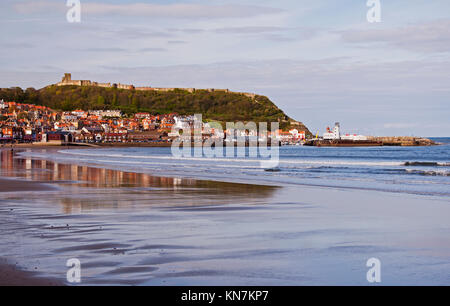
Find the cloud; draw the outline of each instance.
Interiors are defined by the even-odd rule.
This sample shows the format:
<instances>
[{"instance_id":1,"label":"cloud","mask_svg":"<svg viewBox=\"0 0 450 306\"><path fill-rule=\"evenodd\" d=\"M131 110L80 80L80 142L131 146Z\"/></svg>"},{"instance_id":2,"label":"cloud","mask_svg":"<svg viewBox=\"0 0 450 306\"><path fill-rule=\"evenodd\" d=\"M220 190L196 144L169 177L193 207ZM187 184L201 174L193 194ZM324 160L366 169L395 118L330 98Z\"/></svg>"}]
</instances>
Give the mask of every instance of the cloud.
<instances>
[{"instance_id":1,"label":"cloud","mask_svg":"<svg viewBox=\"0 0 450 306\"><path fill-rule=\"evenodd\" d=\"M450 90L447 85L450 80L448 72L450 65L450 61L407 61L395 63L368 63L355 62L346 58L329 58L321 60L309 61L278 60L227 62L204 65L182 65L158 67L118 68L110 67L111 74L124 75L131 75L142 82L159 83L158 86L202 87L223 87L237 90L248 91L255 90L263 93L279 91L296 93L304 97L325 97L331 101L351 99L377 100L382 103L386 97L429 94L444 95L450 95Z\"/></svg>"},{"instance_id":2,"label":"cloud","mask_svg":"<svg viewBox=\"0 0 450 306\"><path fill-rule=\"evenodd\" d=\"M94 52L125 52L128 50L121 48L88 48L83 51Z\"/></svg>"},{"instance_id":3,"label":"cloud","mask_svg":"<svg viewBox=\"0 0 450 306\"><path fill-rule=\"evenodd\" d=\"M427 22L389 29L375 30L349 30L339 32L343 41L348 43L359 44L368 44L379 43L416 52L450 52L450 19L447 19Z\"/></svg>"},{"instance_id":4,"label":"cloud","mask_svg":"<svg viewBox=\"0 0 450 306\"><path fill-rule=\"evenodd\" d=\"M168 50L164 48L142 48L144 49L140 49L139 52L164 52Z\"/></svg>"},{"instance_id":5,"label":"cloud","mask_svg":"<svg viewBox=\"0 0 450 306\"><path fill-rule=\"evenodd\" d=\"M47 1L43 0L41 1L21 1L13 5L13 7L18 13L25 14L43 13L55 10L60 11L67 11L68 7L66 7L66 1L53 2L55 1Z\"/></svg>"},{"instance_id":6,"label":"cloud","mask_svg":"<svg viewBox=\"0 0 450 306\"><path fill-rule=\"evenodd\" d=\"M71 71L76 79L89 79L103 82L130 83L140 86L214 88L228 88L232 90L254 92L268 96L290 116L304 122L315 132L335 121L341 121L347 130L365 134L394 135L414 134L426 136L447 134L448 129L443 129L443 125L447 124L450 113L448 102L450 96L449 81L450 61L420 60L389 63L352 61L348 58L329 58L315 61L279 60L228 62L200 65L139 66L132 68L99 65L96 60L91 61L97 65L84 72L76 68L70 69L66 64L57 72L45 72L37 73L22 71L3 71L0 75L0 87L17 86L27 87L32 86L42 87L59 80L63 72ZM430 124L440 124L434 127ZM120 65L120 61L115 62Z\"/></svg>"},{"instance_id":7,"label":"cloud","mask_svg":"<svg viewBox=\"0 0 450 306\"><path fill-rule=\"evenodd\" d=\"M383 128L388 129L410 129L418 126L417 124L405 123L385 123L383 126Z\"/></svg>"},{"instance_id":8,"label":"cloud","mask_svg":"<svg viewBox=\"0 0 450 306\"><path fill-rule=\"evenodd\" d=\"M277 42L288 42L295 41L296 39L291 37L283 36L285 35L275 34L269 34L264 36L265 39Z\"/></svg>"},{"instance_id":9,"label":"cloud","mask_svg":"<svg viewBox=\"0 0 450 306\"><path fill-rule=\"evenodd\" d=\"M210 31L216 34L245 35L251 37L259 37L268 40L278 42L285 42L307 40L312 38L318 35L320 29L312 28L291 28L287 27L267 26L246 26L242 27L231 27L217 28Z\"/></svg>"},{"instance_id":10,"label":"cloud","mask_svg":"<svg viewBox=\"0 0 450 306\"><path fill-rule=\"evenodd\" d=\"M165 31L149 30L144 28L132 27L126 27L121 29L116 30L112 30L108 29L102 30L102 35L106 34L112 37L118 37L130 39L156 38L164 38L171 37L174 35Z\"/></svg>"},{"instance_id":11,"label":"cloud","mask_svg":"<svg viewBox=\"0 0 450 306\"><path fill-rule=\"evenodd\" d=\"M244 18L262 15L279 13L283 10L273 8L258 6L232 5L211 5L189 4L171 4L167 5L151 4L138 3L128 4L115 4L93 3L86 3L83 9L88 14L106 15L115 14L122 15L141 16L154 17L177 18Z\"/></svg>"},{"instance_id":12,"label":"cloud","mask_svg":"<svg viewBox=\"0 0 450 306\"><path fill-rule=\"evenodd\" d=\"M112 53L131 52L137 52L141 53L154 52L163 52L168 51L168 50L164 48L150 47L148 48L142 48L138 50L127 49L123 48L89 48L81 50L82 51L92 52L107 53Z\"/></svg>"},{"instance_id":13,"label":"cloud","mask_svg":"<svg viewBox=\"0 0 450 306\"><path fill-rule=\"evenodd\" d=\"M136 16L160 18L179 18L196 19L200 18L209 19L232 18L246 18L264 15L277 14L283 12L283 9L254 5L213 5L184 3L174 4L158 4L140 3L112 4L96 2L82 2L81 8L82 14L95 15L107 15ZM53 9L66 10L65 2L57 2L43 0L31 2L25 1L13 5L17 12L25 14L42 13Z\"/></svg>"},{"instance_id":14,"label":"cloud","mask_svg":"<svg viewBox=\"0 0 450 306\"><path fill-rule=\"evenodd\" d=\"M270 33L284 31L287 29L285 28L280 27L264 26L249 26L245 27L232 27L220 28L213 30L217 33L222 34L253 34L266 33Z\"/></svg>"},{"instance_id":15,"label":"cloud","mask_svg":"<svg viewBox=\"0 0 450 306\"><path fill-rule=\"evenodd\" d=\"M178 40L171 40L166 43L171 44L177 45L181 44L185 44L187 43L186 41Z\"/></svg>"},{"instance_id":16,"label":"cloud","mask_svg":"<svg viewBox=\"0 0 450 306\"><path fill-rule=\"evenodd\" d=\"M17 43L7 42L9 43L2 44L2 48L9 49L27 49L35 47L33 44L27 43Z\"/></svg>"},{"instance_id":17,"label":"cloud","mask_svg":"<svg viewBox=\"0 0 450 306\"><path fill-rule=\"evenodd\" d=\"M170 29L166 29L170 32L182 33L187 34L197 34L205 32L205 30L203 29L185 28L187 29L173 28L168 28Z\"/></svg>"}]
</instances>

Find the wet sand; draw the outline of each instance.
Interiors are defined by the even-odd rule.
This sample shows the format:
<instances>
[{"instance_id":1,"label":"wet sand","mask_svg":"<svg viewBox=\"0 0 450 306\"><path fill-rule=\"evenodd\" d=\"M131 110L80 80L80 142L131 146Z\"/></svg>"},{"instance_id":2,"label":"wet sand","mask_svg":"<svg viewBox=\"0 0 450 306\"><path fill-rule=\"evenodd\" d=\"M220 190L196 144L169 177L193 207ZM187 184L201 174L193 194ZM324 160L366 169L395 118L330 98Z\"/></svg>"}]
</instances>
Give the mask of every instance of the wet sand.
<instances>
[{"instance_id":1,"label":"wet sand","mask_svg":"<svg viewBox=\"0 0 450 306\"><path fill-rule=\"evenodd\" d=\"M33 272L23 271L15 265L10 265L5 262L0 265L0 285L48 286L64 284L66 267L60 262L61 276L45 274L46 267L36 259L36 255L28 254L25 245L29 243L49 245L47 239L61 241L67 239L67 233L80 233L79 240L90 240L90 233L100 231L107 223L96 225L76 225L80 220L83 224L83 214L98 210L114 211L118 209L137 211L150 208L174 208L182 210L200 206L204 211L215 210L210 205L226 205L236 202L245 193L247 204L257 204L277 188L273 187L215 182L189 179L158 177L146 174L67 164L60 164L49 161L17 158L15 154L21 151L0 150L0 193L4 193L0 202L0 217L5 235L1 241L4 248L0 255L5 255L5 250L15 249L19 251L13 256L7 254L9 259L16 261ZM82 250L87 253L106 253L121 254L123 244L114 242L96 243L94 238L91 243L55 248L54 255L63 254L70 250L77 251ZM125 274L148 270L141 267L124 267L111 274ZM177 249L177 247L162 243L151 247L146 245L144 249L162 248ZM113 284L139 284L132 280L115 280ZM31 225L21 222L27 219L39 220L39 224ZM47 215L48 203L59 211ZM112 263L105 261L94 265L110 267ZM31 232L33 237L23 237L20 231ZM16 215L19 210L29 210L22 216ZM10 205L9 200L16 201L17 205ZM107 284L109 280L102 280L99 284ZM43 230L45 235L35 234ZM10 239L4 239L9 231ZM40 242L32 241L36 236ZM46 150L54 150L57 148L46 148ZM92 279L91 284L97 283Z\"/></svg>"},{"instance_id":2,"label":"wet sand","mask_svg":"<svg viewBox=\"0 0 450 306\"><path fill-rule=\"evenodd\" d=\"M13 192L36 191L46 191L55 190L56 188L55 186L51 186L48 182L30 181L23 180L17 179L6 179L0 177L0 192Z\"/></svg>"},{"instance_id":3,"label":"wet sand","mask_svg":"<svg viewBox=\"0 0 450 306\"><path fill-rule=\"evenodd\" d=\"M450 209L447 201L438 198L354 190L288 186L280 188L275 187L205 181L191 179L158 177L151 175L14 157L9 151L0 151L0 176L18 178L22 180L55 183L59 189L2 193L0 200L0 256L17 263L23 270L37 272L23 275L7 266L6 272L14 274L10 283L28 284L28 280L40 276L46 283L54 279L63 284L66 276L66 260L77 257L82 262L82 285L366 285L366 261L373 257L379 258L383 265L383 284L390 285L450 285L450 226L448 220Z\"/></svg>"},{"instance_id":4,"label":"wet sand","mask_svg":"<svg viewBox=\"0 0 450 306\"><path fill-rule=\"evenodd\" d=\"M127 147L171 147L172 144L164 142L165 143L98 143L94 144L88 143L89 144L79 143L74 143L69 145L65 145L48 143L21 143L12 145L10 144L0 145L0 149L10 149L12 148L17 150L26 149L55 149L53 148L62 149L72 148L81 149L85 148L118 147L122 148Z\"/></svg>"},{"instance_id":5,"label":"wet sand","mask_svg":"<svg viewBox=\"0 0 450 306\"><path fill-rule=\"evenodd\" d=\"M1 263L2 260L0 259L0 286L61 286L64 284L59 281L48 278L41 278L34 273L33 272L23 271L19 269L15 266L4 263Z\"/></svg>"}]
</instances>

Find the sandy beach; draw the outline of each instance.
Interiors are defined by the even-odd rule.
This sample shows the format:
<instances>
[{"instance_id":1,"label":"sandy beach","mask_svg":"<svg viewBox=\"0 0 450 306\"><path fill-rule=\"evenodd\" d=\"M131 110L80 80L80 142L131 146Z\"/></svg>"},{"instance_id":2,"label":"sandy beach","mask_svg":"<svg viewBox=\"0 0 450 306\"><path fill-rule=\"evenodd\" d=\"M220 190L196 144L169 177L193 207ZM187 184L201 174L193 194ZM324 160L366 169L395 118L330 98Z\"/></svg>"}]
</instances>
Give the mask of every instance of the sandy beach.
<instances>
[{"instance_id":1,"label":"sandy beach","mask_svg":"<svg viewBox=\"0 0 450 306\"><path fill-rule=\"evenodd\" d=\"M12 264L8 264L6 260L0 259L0 286L56 286L61 285L61 282L46 278L38 278L35 273L23 271ZM0 193L5 192L15 192L37 191L41 192L55 190L55 187L51 186L51 185L36 181L30 181L0 178Z\"/></svg>"},{"instance_id":2,"label":"sandy beach","mask_svg":"<svg viewBox=\"0 0 450 306\"><path fill-rule=\"evenodd\" d=\"M20 269L13 265L4 263L0 263L0 286L60 286L63 284L60 281L47 278L40 278L36 273L24 271Z\"/></svg>"},{"instance_id":3,"label":"sandy beach","mask_svg":"<svg viewBox=\"0 0 450 306\"><path fill-rule=\"evenodd\" d=\"M35 191L44 191L53 190L57 187L49 185L49 182L29 181L11 179L0 178L0 192L12 192Z\"/></svg>"},{"instance_id":4,"label":"sandy beach","mask_svg":"<svg viewBox=\"0 0 450 306\"><path fill-rule=\"evenodd\" d=\"M404 284L417 285L449 284L450 266L450 227L448 223L450 208L446 199L432 197L363 190L349 190L338 188L285 186L281 187L231 183L175 177L156 176L145 173L123 171L97 167L18 157L8 150L2 150L1 155L1 176L0 223L1 231L0 256L20 267L2 265L2 285L66 284L67 260L77 257L82 265L82 285L362 285L366 285L366 261L374 256L383 262L383 285Z\"/></svg>"}]
</instances>

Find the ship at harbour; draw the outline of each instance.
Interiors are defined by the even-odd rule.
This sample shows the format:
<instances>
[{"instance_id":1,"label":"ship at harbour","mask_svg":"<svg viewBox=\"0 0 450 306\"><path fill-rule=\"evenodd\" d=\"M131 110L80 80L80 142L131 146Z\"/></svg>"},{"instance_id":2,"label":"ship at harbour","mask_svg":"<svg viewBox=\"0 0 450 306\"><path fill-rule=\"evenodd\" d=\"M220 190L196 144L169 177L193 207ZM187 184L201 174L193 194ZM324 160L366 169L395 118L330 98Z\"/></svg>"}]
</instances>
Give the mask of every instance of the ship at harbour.
<instances>
[{"instance_id":1,"label":"ship at harbour","mask_svg":"<svg viewBox=\"0 0 450 306\"><path fill-rule=\"evenodd\" d=\"M367 136L355 134L341 134L340 123L336 122L334 129L327 128L327 132L323 134L323 138L319 138L318 135L313 139L311 139L304 144L308 146L325 147L360 147L379 146L383 146L383 142L378 140L370 139Z\"/></svg>"}]
</instances>

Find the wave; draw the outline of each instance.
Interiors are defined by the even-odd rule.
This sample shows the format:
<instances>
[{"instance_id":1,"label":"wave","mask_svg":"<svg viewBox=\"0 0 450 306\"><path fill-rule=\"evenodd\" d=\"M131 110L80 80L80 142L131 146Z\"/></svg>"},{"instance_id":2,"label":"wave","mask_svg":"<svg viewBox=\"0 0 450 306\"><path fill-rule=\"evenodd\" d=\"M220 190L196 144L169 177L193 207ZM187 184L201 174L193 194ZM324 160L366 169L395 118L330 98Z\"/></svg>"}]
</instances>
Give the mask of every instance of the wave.
<instances>
[{"instance_id":1,"label":"wave","mask_svg":"<svg viewBox=\"0 0 450 306\"><path fill-rule=\"evenodd\" d=\"M420 161L415 161L411 162L406 162L405 161L404 166L416 166L433 167L450 167L450 163L429 162Z\"/></svg>"},{"instance_id":2,"label":"wave","mask_svg":"<svg viewBox=\"0 0 450 306\"><path fill-rule=\"evenodd\" d=\"M428 169L406 169L400 167L450 167L450 163L440 162L416 161L405 162L391 161L373 161L329 160L292 160L280 159L277 169L284 172L303 172L346 173L365 174L408 175L438 176L445 177L450 176L450 172L445 170L439 171ZM213 158L195 157L181 158L168 155L160 155L124 154L120 152L96 152L84 150L80 151L70 150L60 150L61 157L66 156L77 156L90 157L90 162L96 162L106 164L116 164L133 166L140 165L146 167L171 166L175 168L179 167L192 169L208 167L212 167L216 169L231 168L239 168L243 170L253 170L261 168L260 162L264 159L237 158L233 159L227 158ZM40 154L30 154L35 156Z\"/></svg>"},{"instance_id":3,"label":"wave","mask_svg":"<svg viewBox=\"0 0 450 306\"><path fill-rule=\"evenodd\" d=\"M182 177L243 183L267 184L280 186L295 185L304 185L325 187L365 189L383 191L433 195L448 196L450 169L446 168L436 168L440 166L450 166L449 163L416 161L404 162L410 158L399 160L364 160L358 159L352 160L350 156L340 159L317 159L298 156L297 160L281 158L278 167L270 167L262 168L260 164L261 160L246 158L227 159L223 158L178 158L165 151L148 152L144 151L93 150L85 149L83 150L61 150L50 152L31 151L19 153L24 157L41 158L62 162L88 164L120 170L142 172L173 177ZM160 155L154 153L166 153L166 155Z\"/></svg>"},{"instance_id":4,"label":"wave","mask_svg":"<svg viewBox=\"0 0 450 306\"><path fill-rule=\"evenodd\" d=\"M103 154L99 152L98 154L84 151L85 152L78 152L62 150L57 152L62 154L84 156L108 158L127 158L128 160L135 159L140 159L144 160L149 159L173 160L188 161L211 161L216 162L218 161L223 162L240 163L244 162L249 163L258 163L264 160L263 158L259 159L243 158L218 158L196 157L178 157L163 155L142 155L120 154ZM312 165L335 166L400 166L405 165L401 162L389 161L361 161L339 160L340 161L332 160L299 160L293 161L280 158L280 162L284 165Z\"/></svg>"},{"instance_id":5,"label":"wave","mask_svg":"<svg viewBox=\"0 0 450 306\"><path fill-rule=\"evenodd\" d=\"M441 170L442 171L426 170L408 169L406 169L406 173L409 174L421 175L426 176L441 176L448 177L450 176L450 172L449 171Z\"/></svg>"}]
</instances>

